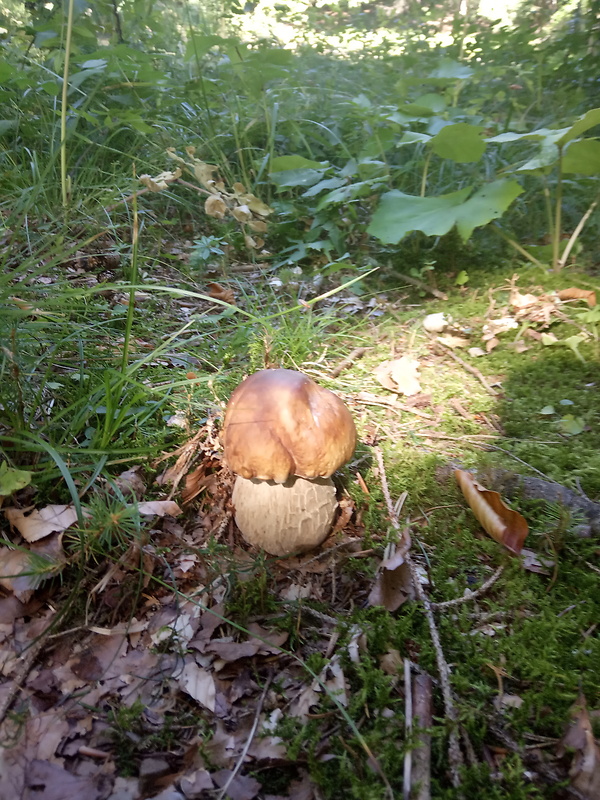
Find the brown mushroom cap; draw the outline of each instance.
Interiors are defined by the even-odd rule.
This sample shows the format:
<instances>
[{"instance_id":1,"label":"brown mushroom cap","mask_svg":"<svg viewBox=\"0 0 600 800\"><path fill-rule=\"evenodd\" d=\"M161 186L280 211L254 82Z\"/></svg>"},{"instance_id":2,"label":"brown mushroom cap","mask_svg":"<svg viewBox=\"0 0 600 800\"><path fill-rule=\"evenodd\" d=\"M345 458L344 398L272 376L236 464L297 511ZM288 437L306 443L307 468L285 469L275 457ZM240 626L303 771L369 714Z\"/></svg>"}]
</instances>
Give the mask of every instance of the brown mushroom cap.
<instances>
[{"instance_id":1,"label":"brown mushroom cap","mask_svg":"<svg viewBox=\"0 0 600 800\"><path fill-rule=\"evenodd\" d=\"M317 384L306 375L292 370L278 369L259 371L249 376L234 391L226 409L223 431L224 454L226 463L236 473L248 479L272 480L281 484L294 475L309 479L329 476L352 456L356 442L356 430L351 414L339 397Z\"/></svg>"}]
</instances>

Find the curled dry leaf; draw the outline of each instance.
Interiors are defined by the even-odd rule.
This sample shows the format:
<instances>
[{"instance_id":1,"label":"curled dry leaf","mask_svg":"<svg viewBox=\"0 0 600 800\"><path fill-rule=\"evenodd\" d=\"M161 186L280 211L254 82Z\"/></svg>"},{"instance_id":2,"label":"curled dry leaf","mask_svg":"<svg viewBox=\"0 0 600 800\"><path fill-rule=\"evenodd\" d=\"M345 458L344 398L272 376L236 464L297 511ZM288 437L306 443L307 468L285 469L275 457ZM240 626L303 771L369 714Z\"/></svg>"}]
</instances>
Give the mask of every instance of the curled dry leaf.
<instances>
[{"instance_id":1,"label":"curled dry leaf","mask_svg":"<svg viewBox=\"0 0 600 800\"><path fill-rule=\"evenodd\" d=\"M594 800L600 796L600 748L595 739L589 714L587 710L585 697L582 693L571 708L571 720L570 725L559 746L559 756L564 755L567 750L574 751L573 760L569 772L572 786L588 800Z\"/></svg>"},{"instance_id":2,"label":"curled dry leaf","mask_svg":"<svg viewBox=\"0 0 600 800\"><path fill-rule=\"evenodd\" d=\"M209 216L222 220L227 212L227 205L220 196L216 194L211 194L206 200L204 206L205 213Z\"/></svg>"},{"instance_id":3,"label":"curled dry leaf","mask_svg":"<svg viewBox=\"0 0 600 800\"><path fill-rule=\"evenodd\" d=\"M242 205L233 208L231 212L235 219L239 222L243 223L247 222L252 219L252 213L247 205Z\"/></svg>"},{"instance_id":4,"label":"curled dry leaf","mask_svg":"<svg viewBox=\"0 0 600 800\"><path fill-rule=\"evenodd\" d=\"M159 192L165 190L169 184L181 177L182 173L181 169L179 167L174 171L164 171L154 178L147 174L141 175L139 179L141 183L153 192Z\"/></svg>"},{"instance_id":5,"label":"curled dry leaf","mask_svg":"<svg viewBox=\"0 0 600 800\"><path fill-rule=\"evenodd\" d=\"M177 516L183 512L176 502L167 500L163 501L155 501L141 502L137 504L137 507L139 514L147 516L157 516L162 517L166 515L173 516Z\"/></svg>"},{"instance_id":6,"label":"curled dry leaf","mask_svg":"<svg viewBox=\"0 0 600 800\"><path fill-rule=\"evenodd\" d=\"M36 588L45 580L55 576L60 572L66 561L62 545L62 533L57 533L47 538L43 542L35 543L29 549L21 548L15 550L5 547L0 548L0 585L12 592L18 600L24 603L28 602Z\"/></svg>"},{"instance_id":7,"label":"curled dry leaf","mask_svg":"<svg viewBox=\"0 0 600 800\"><path fill-rule=\"evenodd\" d=\"M18 530L26 541L34 542L51 534L51 533L64 531L76 522L78 516L73 505L50 505L38 510L34 510L29 513L17 508L6 508L4 512L10 524Z\"/></svg>"},{"instance_id":8,"label":"curled dry leaf","mask_svg":"<svg viewBox=\"0 0 600 800\"><path fill-rule=\"evenodd\" d=\"M230 288L224 287L221 284L214 282L207 284L209 296L235 306L235 297L233 292Z\"/></svg>"},{"instance_id":9,"label":"curled dry leaf","mask_svg":"<svg viewBox=\"0 0 600 800\"><path fill-rule=\"evenodd\" d=\"M528 531L528 526L526 521L520 513L509 508L503 501L500 494L486 489L474 480L473 476L465 470L455 470L455 477L464 496L476 517L488 534L494 539L515 554L520 554Z\"/></svg>"},{"instance_id":10,"label":"curled dry leaf","mask_svg":"<svg viewBox=\"0 0 600 800\"><path fill-rule=\"evenodd\" d=\"M511 295L510 300L511 305L516 308L521 309L529 307L536 304L540 298L532 294L522 294L518 291L514 291Z\"/></svg>"},{"instance_id":11,"label":"curled dry leaf","mask_svg":"<svg viewBox=\"0 0 600 800\"><path fill-rule=\"evenodd\" d=\"M590 307L596 306L596 293L592 290L586 290L573 287L559 291L557 294L560 300L582 299L586 301Z\"/></svg>"},{"instance_id":12,"label":"curled dry leaf","mask_svg":"<svg viewBox=\"0 0 600 800\"><path fill-rule=\"evenodd\" d=\"M448 334L444 336L438 336L437 341L452 349L464 347L468 346L470 342L467 338L462 337L451 334Z\"/></svg>"},{"instance_id":13,"label":"curled dry leaf","mask_svg":"<svg viewBox=\"0 0 600 800\"><path fill-rule=\"evenodd\" d=\"M248 223L249 228L256 233L265 233L267 230L267 223L261 220L250 220Z\"/></svg>"},{"instance_id":14,"label":"curled dry leaf","mask_svg":"<svg viewBox=\"0 0 600 800\"><path fill-rule=\"evenodd\" d=\"M392 391L409 396L420 393L421 389L418 377L419 361L408 356L402 356L401 358L391 361L384 361L374 370L374 374L378 381L386 388Z\"/></svg>"}]
</instances>

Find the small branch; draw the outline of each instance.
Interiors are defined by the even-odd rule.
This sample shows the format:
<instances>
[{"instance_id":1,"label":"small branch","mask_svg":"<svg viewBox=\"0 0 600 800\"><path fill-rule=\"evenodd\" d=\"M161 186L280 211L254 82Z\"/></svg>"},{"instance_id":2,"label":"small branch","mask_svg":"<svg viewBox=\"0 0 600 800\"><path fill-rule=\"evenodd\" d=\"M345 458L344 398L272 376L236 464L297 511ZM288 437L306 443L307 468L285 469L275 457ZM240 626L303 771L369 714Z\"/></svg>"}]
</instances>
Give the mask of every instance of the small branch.
<instances>
[{"instance_id":1,"label":"small branch","mask_svg":"<svg viewBox=\"0 0 600 800\"><path fill-rule=\"evenodd\" d=\"M432 287L420 280L395 271L395 274L405 282L418 288L434 296L439 299L446 301L448 300L448 296L444 293Z\"/></svg>"},{"instance_id":2,"label":"small branch","mask_svg":"<svg viewBox=\"0 0 600 800\"><path fill-rule=\"evenodd\" d=\"M486 592L498 579L501 575L505 567L500 566L491 577L476 590L472 591L468 590L468 594L451 600L438 603L431 603L431 607L435 610L438 610L455 606L473 600Z\"/></svg>"},{"instance_id":3,"label":"small branch","mask_svg":"<svg viewBox=\"0 0 600 800\"><path fill-rule=\"evenodd\" d=\"M566 264L572 249L576 242L584 226L598 204L598 200L594 200L577 225L569 239L559 263L559 268L563 268Z\"/></svg>"},{"instance_id":4,"label":"small branch","mask_svg":"<svg viewBox=\"0 0 600 800\"><path fill-rule=\"evenodd\" d=\"M452 783L455 788L459 788L461 784L460 772L464 763L462 753L459 746L458 717L450 681L450 671L442 649L440 637L434 617L431 603L426 595L420 582L415 564L409 552L405 556L405 562L409 569L417 597L423 606L435 652L443 698L445 713L450 723L449 736L449 759ZM380 471L380 478L390 520L395 530L400 530L401 527L396 514L389 490L382 451L379 447L373 448Z\"/></svg>"},{"instance_id":5,"label":"small branch","mask_svg":"<svg viewBox=\"0 0 600 800\"><path fill-rule=\"evenodd\" d=\"M405 658L404 661L404 679L405 701L405 726L406 740L410 741L412 737L413 727L413 700L411 680L411 671L410 660ZM412 748L408 747L405 752L403 770L403 800L410 800L412 780Z\"/></svg>"},{"instance_id":6,"label":"small branch","mask_svg":"<svg viewBox=\"0 0 600 800\"><path fill-rule=\"evenodd\" d=\"M47 640L53 623L51 622L35 641L31 644L23 656L21 665L13 679L12 685L4 697L0 705L0 724L3 722L9 709L32 668L35 661L38 655L44 646Z\"/></svg>"},{"instance_id":7,"label":"small branch","mask_svg":"<svg viewBox=\"0 0 600 800\"><path fill-rule=\"evenodd\" d=\"M514 240L509 237L500 227L494 224L490 227L516 250L525 258L542 269L544 265Z\"/></svg>"},{"instance_id":8,"label":"small branch","mask_svg":"<svg viewBox=\"0 0 600 800\"><path fill-rule=\"evenodd\" d=\"M226 782L217 796L216 800L223 800L227 795L229 787L235 778L241 767L247 754L257 729L260 717L268 690L272 679L272 674L267 679L261 696L258 702L252 726L240 755L234 768L231 772Z\"/></svg>"},{"instance_id":9,"label":"small branch","mask_svg":"<svg viewBox=\"0 0 600 800\"><path fill-rule=\"evenodd\" d=\"M350 367L367 352L368 348L364 347L359 347L352 350L348 356L344 359L331 371L330 376L334 378L338 377L341 373L341 372Z\"/></svg>"},{"instance_id":10,"label":"small branch","mask_svg":"<svg viewBox=\"0 0 600 800\"><path fill-rule=\"evenodd\" d=\"M414 726L419 732L414 750L412 752L412 788L411 796L412 800L430 800L431 746L431 736L428 730L432 725L432 677L423 673L414 676L412 684L413 698L413 710Z\"/></svg>"},{"instance_id":11,"label":"small branch","mask_svg":"<svg viewBox=\"0 0 600 800\"><path fill-rule=\"evenodd\" d=\"M467 363L453 352L451 348L439 341L435 342L440 346L444 348L445 352L449 355L468 372L477 378L484 387L488 393L494 396L498 396L498 392L490 386L483 374L476 368Z\"/></svg>"}]
</instances>

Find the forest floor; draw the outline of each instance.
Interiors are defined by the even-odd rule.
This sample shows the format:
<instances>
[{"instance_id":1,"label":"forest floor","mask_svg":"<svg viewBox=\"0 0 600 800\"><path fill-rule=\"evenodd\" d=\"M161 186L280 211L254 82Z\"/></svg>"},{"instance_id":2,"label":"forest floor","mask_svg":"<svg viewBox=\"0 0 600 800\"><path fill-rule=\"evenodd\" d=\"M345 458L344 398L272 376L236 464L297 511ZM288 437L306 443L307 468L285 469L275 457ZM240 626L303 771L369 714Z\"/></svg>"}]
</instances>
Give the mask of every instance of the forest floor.
<instances>
[{"instance_id":1,"label":"forest floor","mask_svg":"<svg viewBox=\"0 0 600 800\"><path fill-rule=\"evenodd\" d=\"M447 275L437 285L414 286L390 270L313 302L324 289L291 274L284 286L258 265L240 265L194 280L168 268L147 274L136 298L128 385L118 382L126 301L114 262L80 256L67 267L73 307L41 310L21 298L21 345L40 373L37 422L48 445L30 469L44 480L4 490L5 538L0 616L1 656L0 800L106 800L224 798L235 800L323 800L410 797L590 798L600 793L600 751L593 735L600 718L600 547L600 420L597 310L593 277L569 269L556 275L530 266L470 271L464 286ZM275 558L248 547L234 524L231 494L233 476L223 463L219 432L227 397L244 374L271 365L299 369L338 394L352 412L360 435L355 457L336 477L341 511L325 545L301 557ZM482 530L455 481L455 469L467 470L524 516L530 531L513 553L501 524L495 541ZM24 432L2 431L13 450L11 481L32 466ZM34 275L31 282L48 297L61 265ZM79 357L71 326L84 332L85 359ZM239 318L238 308L256 314L259 306L263 324ZM55 325L63 331L50 352L44 344ZM69 424L77 444L69 457ZM107 425L104 444L96 444L102 424ZM183 286L181 293L153 288ZM185 260L175 245L169 255Z\"/></svg>"}]
</instances>

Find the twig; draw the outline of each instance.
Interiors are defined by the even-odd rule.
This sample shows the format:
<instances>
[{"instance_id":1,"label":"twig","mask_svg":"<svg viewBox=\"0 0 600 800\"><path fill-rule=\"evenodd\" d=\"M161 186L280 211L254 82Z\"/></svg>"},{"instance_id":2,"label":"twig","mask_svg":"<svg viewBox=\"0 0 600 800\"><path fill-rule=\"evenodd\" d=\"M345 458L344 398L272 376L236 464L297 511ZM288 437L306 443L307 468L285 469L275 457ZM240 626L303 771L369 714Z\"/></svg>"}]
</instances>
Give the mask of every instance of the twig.
<instances>
[{"instance_id":1,"label":"twig","mask_svg":"<svg viewBox=\"0 0 600 800\"><path fill-rule=\"evenodd\" d=\"M461 597L456 598L438 603L431 603L431 607L435 610L456 606L474 599L487 591L498 579L504 570L504 566L500 566L491 577L476 590L473 591L467 590L468 593Z\"/></svg>"},{"instance_id":2,"label":"twig","mask_svg":"<svg viewBox=\"0 0 600 800\"><path fill-rule=\"evenodd\" d=\"M412 800L430 800L431 744L431 736L428 731L432 724L432 686L433 682L431 676L425 673L414 675L412 684L413 698L413 714L415 725L419 732L412 755Z\"/></svg>"},{"instance_id":3,"label":"twig","mask_svg":"<svg viewBox=\"0 0 600 800\"><path fill-rule=\"evenodd\" d=\"M404 679L405 701L405 731L407 742L412 738L413 722L413 703L410 660L405 658L404 661ZM403 770L403 800L410 800L412 780L412 750L409 746L405 751Z\"/></svg>"},{"instance_id":4,"label":"twig","mask_svg":"<svg viewBox=\"0 0 600 800\"><path fill-rule=\"evenodd\" d=\"M571 251L577 240L584 226L598 204L598 200L595 199L585 213L572 233L564 250L563 254L558 263L560 268L564 267L570 255Z\"/></svg>"},{"instance_id":5,"label":"twig","mask_svg":"<svg viewBox=\"0 0 600 800\"><path fill-rule=\"evenodd\" d=\"M268 690L272 680L272 675L269 675L267 679L261 696L258 702L253 723L241 753L234 768L231 772L225 784L217 796L216 800L223 800L227 795L228 789L239 771L247 754L257 729L260 717L266 696Z\"/></svg>"},{"instance_id":6,"label":"twig","mask_svg":"<svg viewBox=\"0 0 600 800\"><path fill-rule=\"evenodd\" d=\"M468 372L478 379L488 393L494 396L498 396L498 393L487 381L484 375L476 368L470 365L454 353L451 348L438 340L437 344L442 347L448 354Z\"/></svg>"},{"instance_id":7,"label":"twig","mask_svg":"<svg viewBox=\"0 0 600 800\"><path fill-rule=\"evenodd\" d=\"M444 293L413 277L394 271L396 276L397 276L407 283L416 287L442 300L447 301L449 297Z\"/></svg>"},{"instance_id":8,"label":"twig","mask_svg":"<svg viewBox=\"0 0 600 800\"><path fill-rule=\"evenodd\" d=\"M449 738L449 759L452 783L455 788L459 788L461 784L460 771L464 763L459 744L458 729L458 717L450 681L450 673L447 661L444 655L439 634L433 613L431 604L421 585L416 567L411 555L407 553L404 559L409 569L417 597L423 606L436 656L436 660L441 684L445 713L450 723ZM382 451L379 447L374 447L374 451L380 471L380 478L390 520L395 529L400 530L400 526L389 491Z\"/></svg>"},{"instance_id":9,"label":"twig","mask_svg":"<svg viewBox=\"0 0 600 800\"><path fill-rule=\"evenodd\" d=\"M24 656L20 667L12 681L12 685L8 691L0 704L0 724L3 722L6 715L15 698L33 666L38 655L46 642L53 623L51 622L35 641L29 647Z\"/></svg>"},{"instance_id":10,"label":"twig","mask_svg":"<svg viewBox=\"0 0 600 800\"><path fill-rule=\"evenodd\" d=\"M368 347L357 347L351 351L349 355L345 358L331 371L330 376L334 378L338 377L344 370L352 366L356 360L360 359L367 351Z\"/></svg>"}]
</instances>

